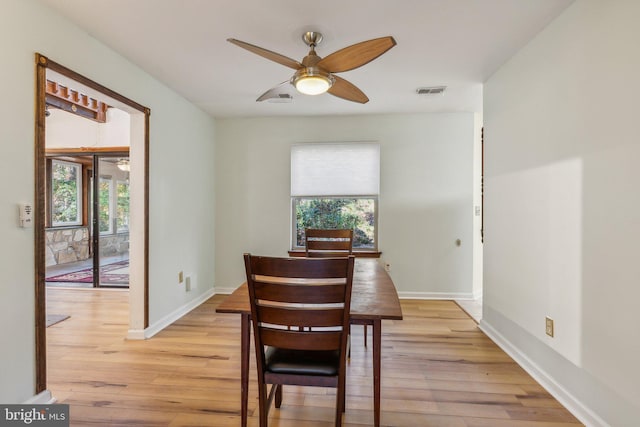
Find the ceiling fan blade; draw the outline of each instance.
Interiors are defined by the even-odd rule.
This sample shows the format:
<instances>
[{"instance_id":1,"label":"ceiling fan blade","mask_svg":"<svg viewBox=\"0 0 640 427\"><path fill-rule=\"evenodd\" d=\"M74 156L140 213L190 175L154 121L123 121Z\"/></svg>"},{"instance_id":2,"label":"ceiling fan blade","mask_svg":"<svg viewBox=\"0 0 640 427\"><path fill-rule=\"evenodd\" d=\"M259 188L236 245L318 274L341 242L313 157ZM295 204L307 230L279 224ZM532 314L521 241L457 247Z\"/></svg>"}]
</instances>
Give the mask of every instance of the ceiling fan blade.
<instances>
[{"instance_id":1,"label":"ceiling fan blade","mask_svg":"<svg viewBox=\"0 0 640 427\"><path fill-rule=\"evenodd\" d=\"M265 58L285 66L296 70L303 67L301 63L285 56L274 52L233 38L229 38L227 41Z\"/></svg>"},{"instance_id":2,"label":"ceiling fan blade","mask_svg":"<svg viewBox=\"0 0 640 427\"><path fill-rule=\"evenodd\" d=\"M344 79L334 75L335 82L327 92L335 96L349 101L361 103L363 104L369 101L368 97L358 88L356 86Z\"/></svg>"},{"instance_id":3,"label":"ceiling fan blade","mask_svg":"<svg viewBox=\"0 0 640 427\"><path fill-rule=\"evenodd\" d=\"M257 98L255 102L260 102L269 100L274 99L278 101L285 102L292 100L293 97L291 93L292 91L292 87L289 80L281 83L270 89Z\"/></svg>"},{"instance_id":4,"label":"ceiling fan blade","mask_svg":"<svg viewBox=\"0 0 640 427\"><path fill-rule=\"evenodd\" d=\"M391 48L397 44L393 37L389 36L358 43L337 51L329 55L318 62L317 66L331 73L335 73L349 71L364 65L380 56Z\"/></svg>"}]
</instances>

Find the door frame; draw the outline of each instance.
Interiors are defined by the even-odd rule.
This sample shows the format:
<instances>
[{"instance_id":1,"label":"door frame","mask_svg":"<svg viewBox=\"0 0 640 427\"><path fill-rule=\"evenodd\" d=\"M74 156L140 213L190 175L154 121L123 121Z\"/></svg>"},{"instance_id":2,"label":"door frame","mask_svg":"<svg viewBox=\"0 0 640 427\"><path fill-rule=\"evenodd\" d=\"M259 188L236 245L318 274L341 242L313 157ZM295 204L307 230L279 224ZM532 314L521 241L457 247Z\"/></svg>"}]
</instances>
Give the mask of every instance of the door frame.
<instances>
[{"instance_id":1,"label":"door frame","mask_svg":"<svg viewBox=\"0 0 640 427\"><path fill-rule=\"evenodd\" d=\"M87 187L85 191L93 196L87 198L85 210L83 222L89 230L89 250L93 280L92 288L103 288L124 289L130 286L101 285L99 280L100 268L100 240L102 236L99 231L99 225L94 219L99 216L97 200L95 196L99 192L98 185L100 177L98 164L102 158L130 158L130 147L126 146L118 147L98 147L68 148L45 148L45 158L47 162L58 159L70 161L75 158L91 158L90 162L84 163L88 168L88 172L82 176L85 183L82 187ZM52 189L48 186L45 194L51 194ZM50 207L51 201L46 203ZM51 218L45 218L45 222ZM49 175L47 181L51 180ZM45 274L47 267L45 265Z\"/></svg>"},{"instance_id":2,"label":"door frame","mask_svg":"<svg viewBox=\"0 0 640 427\"><path fill-rule=\"evenodd\" d=\"M46 390L47 383L46 346L46 299L45 276L45 197L46 185L45 162L45 139L46 73L49 69L120 102L144 114L144 161L144 182L143 253L143 321L145 330L149 325L149 294L148 271L149 249L149 199L148 195L149 185L149 125L150 109L139 104L66 67L51 60L43 55L35 53L36 69L35 154L34 232L35 312L36 395Z\"/></svg>"}]
</instances>

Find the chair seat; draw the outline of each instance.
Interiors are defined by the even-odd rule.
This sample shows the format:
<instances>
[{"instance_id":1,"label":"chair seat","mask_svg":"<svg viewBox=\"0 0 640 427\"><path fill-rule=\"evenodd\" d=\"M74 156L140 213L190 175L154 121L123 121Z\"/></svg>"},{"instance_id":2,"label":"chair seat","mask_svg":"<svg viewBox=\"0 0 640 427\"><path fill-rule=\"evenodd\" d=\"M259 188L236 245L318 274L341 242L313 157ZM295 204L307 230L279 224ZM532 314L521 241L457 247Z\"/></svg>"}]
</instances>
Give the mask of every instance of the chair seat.
<instances>
[{"instance_id":1,"label":"chair seat","mask_svg":"<svg viewBox=\"0 0 640 427\"><path fill-rule=\"evenodd\" d=\"M339 367L339 351L315 351L293 350L272 347L268 347L265 353L265 370L273 373L280 374L330 376L334 376L338 375Z\"/></svg>"}]
</instances>

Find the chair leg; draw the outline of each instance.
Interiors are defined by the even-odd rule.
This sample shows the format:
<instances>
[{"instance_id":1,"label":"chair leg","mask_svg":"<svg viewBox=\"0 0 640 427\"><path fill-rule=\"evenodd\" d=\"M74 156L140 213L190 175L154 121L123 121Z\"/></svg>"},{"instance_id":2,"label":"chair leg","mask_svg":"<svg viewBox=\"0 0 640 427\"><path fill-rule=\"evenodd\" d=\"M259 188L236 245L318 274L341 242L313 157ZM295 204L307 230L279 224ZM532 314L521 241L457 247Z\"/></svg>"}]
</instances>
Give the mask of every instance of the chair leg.
<instances>
[{"instance_id":1,"label":"chair leg","mask_svg":"<svg viewBox=\"0 0 640 427\"><path fill-rule=\"evenodd\" d=\"M346 412L346 372L344 376L343 376L341 388L342 392L342 411L343 413Z\"/></svg>"},{"instance_id":2,"label":"chair leg","mask_svg":"<svg viewBox=\"0 0 640 427\"><path fill-rule=\"evenodd\" d=\"M275 399L275 406L276 408L280 408L281 407L283 391L283 387L281 384L277 384L279 385L276 385Z\"/></svg>"},{"instance_id":3,"label":"chair leg","mask_svg":"<svg viewBox=\"0 0 640 427\"><path fill-rule=\"evenodd\" d=\"M260 427L267 427L268 411L267 403L268 399L267 396L267 385L263 383L259 385L258 389L259 393L259 423Z\"/></svg>"},{"instance_id":4,"label":"chair leg","mask_svg":"<svg viewBox=\"0 0 640 427\"><path fill-rule=\"evenodd\" d=\"M346 410L346 398L345 383L344 378L339 380L338 389L337 387L336 405L335 422L335 426L338 427L342 426L342 418L343 414Z\"/></svg>"},{"instance_id":5,"label":"chair leg","mask_svg":"<svg viewBox=\"0 0 640 427\"><path fill-rule=\"evenodd\" d=\"M367 326L365 323L364 328L364 346L367 347Z\"/></svg>"}]
</instances>

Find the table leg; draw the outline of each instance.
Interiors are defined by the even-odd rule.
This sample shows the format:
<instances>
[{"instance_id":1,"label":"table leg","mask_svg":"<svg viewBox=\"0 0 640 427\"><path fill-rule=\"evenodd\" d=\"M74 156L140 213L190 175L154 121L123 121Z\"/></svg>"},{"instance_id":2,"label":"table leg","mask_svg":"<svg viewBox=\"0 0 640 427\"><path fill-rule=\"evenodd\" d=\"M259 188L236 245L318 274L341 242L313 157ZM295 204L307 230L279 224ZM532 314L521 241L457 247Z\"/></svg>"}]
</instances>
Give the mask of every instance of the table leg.
<instances>
[{"instance_id":1,"label":"table leg","mask_svg":"<svg viewBox=\"0 0 640 427\"><path fill-rule=\"evenodd\" d=\"M242 314L241 317L241 427L247 427L248 411L248 394L249 372L250 335L250 327L251 323L249 314Z\"/></svg>"},{"instance_id":2,"label":"table leg","mask_svg":"<svg viewBox=\"0 0 640 427\"><path fill-rule=\"evenodd\" d=\"M373 341L373 357L374 403L374 423L375 427L380 427L380 413L381 407L380 403L381 395L381 320L377 319L373 321L372 335Z\"/></svg>"}]
</instances>

